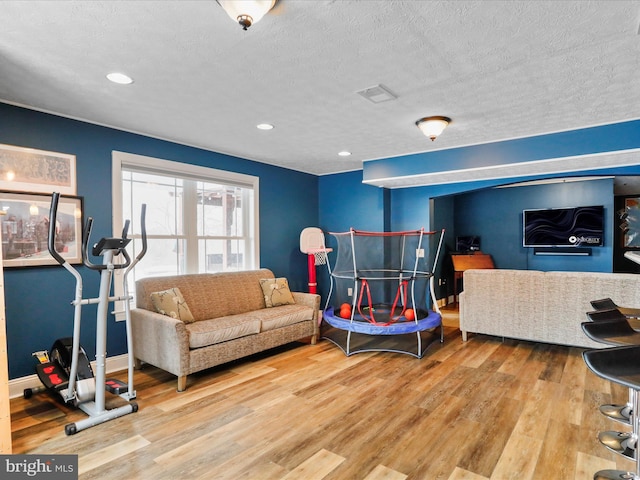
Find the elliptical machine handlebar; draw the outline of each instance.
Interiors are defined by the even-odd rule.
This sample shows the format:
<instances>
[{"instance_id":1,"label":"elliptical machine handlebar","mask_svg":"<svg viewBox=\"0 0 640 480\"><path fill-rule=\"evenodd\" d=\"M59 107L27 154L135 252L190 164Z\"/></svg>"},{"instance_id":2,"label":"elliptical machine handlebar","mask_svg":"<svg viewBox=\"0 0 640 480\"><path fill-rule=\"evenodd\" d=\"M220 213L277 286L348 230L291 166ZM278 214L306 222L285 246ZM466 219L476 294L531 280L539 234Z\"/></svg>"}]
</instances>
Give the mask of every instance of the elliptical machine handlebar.
<instances>
[{"instance_id":1,"label":"elliptical machine handlebar","mask_svg":"<svg viewBox=\"0 0 640 480\"><path fill-rule=\"evenodd\" d=\"M57 211L60 194L58 192L54 192L52 196L52 200L50 208L49 219L48 246L48 251L61 266L67 261L55 250L56 227Z\"/></svg>"},{"instance_id":2,"label":"elliptical machine handlebar","mask_svg":"<svg viewBox=\"0 0 640 480\"><path fill-rule=\"evenodd\" d=\"M101 255L107 250L113 251L115 255L122 254L125 259L124 263L110 265L114 269L126 269L131 263L131 259L125 247L131 242L127 237L127 233L129 225L129 220L127 220L124 227L121 238L101 238L97 243L93 245L92 254L96 256ZM95 264L90 261L88 252L89 248L89 241L92 229L93 221L93 217L88 217L85 226L82 245L82 255L84 265L93 270L103 270L110 267L106 264Z\"/></svg>"},{"instance_id":3,"label":"elliptical machine handlebar","mask_svg":"<svg viewBox=\"0 0 640 480\"><path fill-rule=\"evenodd\" d=\"M106 249L115 250L117 254L122 253L126 262L112 265L114 269L127 269L132 263L131 259L126 249L131 240L127 237L130 221L126 219L123 229L121 238L102 238L92 247L92 254L96 256L101 255ZM48 251L52 256L60 265L64 265L66 261L57 251L55 247L57 233L56 229L57 219L57 213L60 195L60 192L53 192L49 215L48 245ZM89 242L93 224L93 218L88 216L83 230L81 252L84 265L93 270L102 270L108 267L104 264L93 264L89 258ZM146 217L146 204L142 204L141 209L141 226L142 248L141 252L136 256L136 262L140 260L146 253L147 249L147 238L145 221Z\"/></svg>"}]
</instances>

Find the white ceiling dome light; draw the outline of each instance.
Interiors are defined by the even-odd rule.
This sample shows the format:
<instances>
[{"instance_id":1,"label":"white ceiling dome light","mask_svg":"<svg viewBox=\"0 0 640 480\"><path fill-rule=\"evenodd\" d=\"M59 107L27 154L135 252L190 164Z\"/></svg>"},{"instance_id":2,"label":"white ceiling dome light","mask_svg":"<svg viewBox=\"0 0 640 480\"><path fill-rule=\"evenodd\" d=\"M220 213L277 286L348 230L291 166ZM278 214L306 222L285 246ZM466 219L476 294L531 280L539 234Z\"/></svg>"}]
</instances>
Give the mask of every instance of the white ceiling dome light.
<instances>
[{"instance_id":1,"label":"white ceiling dome light","mask_svg":"<svg viewBox=\"0 0 640 480\"><path fill-rule=\"evenodd\" d=\"M251 26L259 21L266 13L272 9L277 0L217 0L220 5L232 20L236 21L246 30Z\"/></svg>"},{"instance_id":2,"label":"white ceiling dome light","mask_svg":"<svg viewBox=\"0 0 640 480\"><path fill-rule=\"evenodd\" d=\"M441 134L451 121L451 119L447 117L443 116L432 116L423 118L417 121L416 124L423 134L428 137L433 141Z\"/></svg>"}]
</instances>

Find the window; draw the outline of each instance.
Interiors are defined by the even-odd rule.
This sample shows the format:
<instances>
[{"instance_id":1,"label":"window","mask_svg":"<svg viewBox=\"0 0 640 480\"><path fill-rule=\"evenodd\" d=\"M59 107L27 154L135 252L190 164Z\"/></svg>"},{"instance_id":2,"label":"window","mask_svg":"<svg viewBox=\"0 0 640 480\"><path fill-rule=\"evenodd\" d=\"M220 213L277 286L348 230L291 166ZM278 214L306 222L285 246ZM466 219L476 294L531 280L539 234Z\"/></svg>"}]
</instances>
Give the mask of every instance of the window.
<instances>
[{"instance_id":1,"label":"window","mask_svg":"<svg viewBox=\"0 0 640 480\"><path fill-rule=\"evenodd\" d=\"M147 204L146 223L148 247L146 256L135 269L134 278L128 278L131 286L136 278L177 274L227 271L253 269L259 265L258 244L258 177L256 177L113 151L113 189L114 235L120 235L124 219L130 219L129 237L133 239L133 249L129 249L132 259L141 249L140 211L143 203Z\"/></svg>"}]
</instances>

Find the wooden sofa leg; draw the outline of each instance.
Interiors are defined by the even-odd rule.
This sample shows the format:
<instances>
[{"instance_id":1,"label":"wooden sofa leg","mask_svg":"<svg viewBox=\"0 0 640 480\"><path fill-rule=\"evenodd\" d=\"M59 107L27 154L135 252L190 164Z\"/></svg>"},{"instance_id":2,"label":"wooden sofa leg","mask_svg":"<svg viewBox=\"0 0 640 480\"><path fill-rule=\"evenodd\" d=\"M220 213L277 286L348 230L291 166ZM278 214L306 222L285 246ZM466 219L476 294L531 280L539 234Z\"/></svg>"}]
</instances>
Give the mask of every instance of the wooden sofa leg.
<instances>
[{"instance_id":1,"label":"wooden sofa leg","mask_svg":"<svg viewBox=\"0 0 640 480\"><path fill-rule=\"evenodd\" d=\"M178 382L177 391L180 392L186 390L186 386L187 376L185 375L183 376L178 376Z\"/></svg>"},{"instance_id":2,"label":"wooden sofa leg","mask_svg":"<svg viewBox=\"0 0 640 480\"><path fill-rule=\"evenodd\" d=\"M311 339L310 341L311 345L315 345L317 342L317 335L312 335Z\"/></svg>"},{"instance_id":3,"label":"wooden sofa leg","mask_svg":"<svg viewBox=\"0 0 640 480\"><path fill-rule=\"evenodd\" d=\"M142 362L140 359L136 358L134 358L134 369L139 370L142 368Z\"/></svg>"}]
</instances>

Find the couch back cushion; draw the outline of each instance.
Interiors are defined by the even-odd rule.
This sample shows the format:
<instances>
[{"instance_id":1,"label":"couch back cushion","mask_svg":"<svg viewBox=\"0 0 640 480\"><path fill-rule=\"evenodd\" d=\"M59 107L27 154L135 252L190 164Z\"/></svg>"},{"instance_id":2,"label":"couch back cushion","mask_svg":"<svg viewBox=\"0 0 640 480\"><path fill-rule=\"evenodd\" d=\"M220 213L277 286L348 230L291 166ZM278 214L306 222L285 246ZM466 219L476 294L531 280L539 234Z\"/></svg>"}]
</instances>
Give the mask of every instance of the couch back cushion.
<instances>
[{"instance_id":1,"label":"couch back cushion","mask_svg":"<svg viewBox=\"0 0 640 480\"><path fill-rule=\"evenodd\" d=\"M152 293L173 288L179 288L192 314L195 321L204 320L249 312L265 308L265 302L262 289L260 285L260 280L266 278L274 278L274 274L267 269L249 271L206 274L194 274L158 277L148 277L136 281L136 306L147 310L156 311L151 299Z\"/></svg>"}]
</instances>

